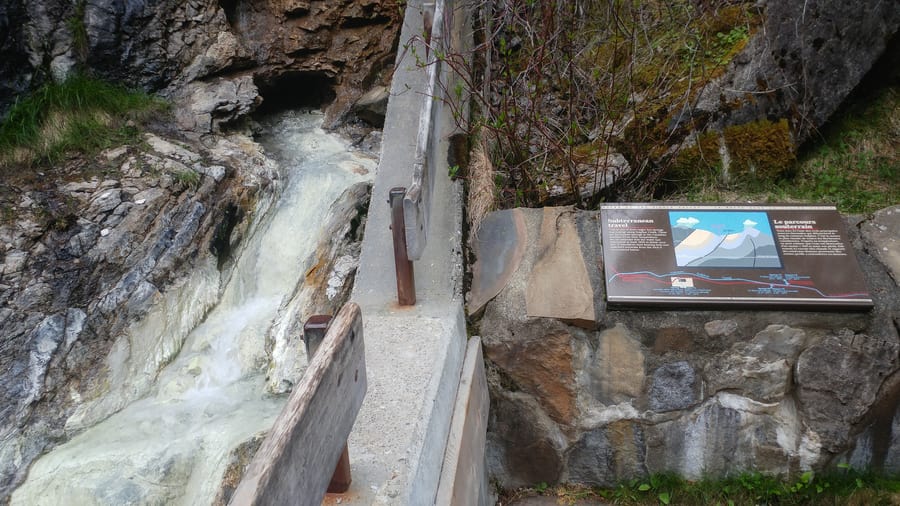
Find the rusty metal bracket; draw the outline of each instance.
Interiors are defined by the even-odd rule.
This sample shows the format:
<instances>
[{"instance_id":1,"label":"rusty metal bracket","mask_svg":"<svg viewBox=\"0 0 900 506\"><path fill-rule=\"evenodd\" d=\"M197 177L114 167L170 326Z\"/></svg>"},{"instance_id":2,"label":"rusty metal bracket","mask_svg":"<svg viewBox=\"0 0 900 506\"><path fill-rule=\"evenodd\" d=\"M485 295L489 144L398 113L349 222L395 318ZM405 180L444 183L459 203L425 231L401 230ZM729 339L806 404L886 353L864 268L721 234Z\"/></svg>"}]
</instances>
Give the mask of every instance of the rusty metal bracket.
<instances>
[{"instance_id":1,"label":"rusty metal bracket","mask_svg":"<svg viewBox=\"0 0 900 506\"><path fill-rule=\"evenodd\" d=\"M407 243L403 204L406 188L402 187L396 187L389 190L389 202L391 209L391 229L392 233L397 285L398 301L400 305L407 306L415 305L416 297L413 264L407 253Z\"/></svg>"}]
</instances>

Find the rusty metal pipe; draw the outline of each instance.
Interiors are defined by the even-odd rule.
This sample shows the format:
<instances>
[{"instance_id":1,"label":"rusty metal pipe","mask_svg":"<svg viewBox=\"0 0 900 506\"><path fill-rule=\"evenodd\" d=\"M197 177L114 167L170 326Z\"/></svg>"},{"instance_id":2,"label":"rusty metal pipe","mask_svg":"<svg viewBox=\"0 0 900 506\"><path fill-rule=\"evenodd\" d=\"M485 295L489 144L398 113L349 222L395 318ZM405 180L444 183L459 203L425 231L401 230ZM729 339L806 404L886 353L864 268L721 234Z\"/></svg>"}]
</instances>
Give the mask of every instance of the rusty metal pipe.
<instances>
[{"instance_id":1,"label":"rusty metal pipe","mask_svg":"<svg viewBox=\"0 0 900 506\"><path fill-rule=\"evenodd\" d=\"M391 226L393 242L398 299L399 304L403 306L411 306L416 304L416 297L413 264L407 254L407 240L405 230L405 222L403 212L403 201L407 189L403 187L395 187L389 191L389 202L391 209Z\"/></svg>"},{"instance_id":2,"label":"rusty metal pipe","mask_svg":"<svg viewBox=\"0 0 900 506\"><path fill-rule=\"evenodd\" d=\"M325 336L329 325L332 319L331 315L315 315L306 320L303 331L303 338L308 358L310 361L317 351ZM344 448L338 461L326 492L329 493L343 493L348 490L352 481L351 477L348 448L346 442Z\"/></svg>"}]
</instances>

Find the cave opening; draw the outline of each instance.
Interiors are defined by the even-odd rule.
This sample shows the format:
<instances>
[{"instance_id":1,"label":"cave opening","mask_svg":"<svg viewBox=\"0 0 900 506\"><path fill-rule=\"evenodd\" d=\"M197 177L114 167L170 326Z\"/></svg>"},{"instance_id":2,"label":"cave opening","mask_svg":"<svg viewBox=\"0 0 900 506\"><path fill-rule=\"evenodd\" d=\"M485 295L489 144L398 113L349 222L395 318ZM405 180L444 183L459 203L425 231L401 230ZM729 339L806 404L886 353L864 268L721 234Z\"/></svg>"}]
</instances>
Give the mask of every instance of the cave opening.
<instances>
[{"instance_id":1,"label":"cave opening","mask_svg":"<svg viewBox=\"0 0 900 506\"><path fill-rule=\"evenodd\" d=\"M267 78L256 77L256 84L263 101L257 110L257 114L265 114L288 109L321 108L329 104L335 99L336 95L334 88L336 84L335 78L322 72L310 71L294 71Z\"/></svg>"},{"instance_id":2,"label":"cave opening","mask_svg":"<svg viewBox=\"0 0 900 506\"><path fill-rule=\"evenodd\" d=\"M227 21L231 27L235 27L237 20L237 8L238 0L219 0L219 5L223 10L226 17Z\"/></svg>"}]
</instances>

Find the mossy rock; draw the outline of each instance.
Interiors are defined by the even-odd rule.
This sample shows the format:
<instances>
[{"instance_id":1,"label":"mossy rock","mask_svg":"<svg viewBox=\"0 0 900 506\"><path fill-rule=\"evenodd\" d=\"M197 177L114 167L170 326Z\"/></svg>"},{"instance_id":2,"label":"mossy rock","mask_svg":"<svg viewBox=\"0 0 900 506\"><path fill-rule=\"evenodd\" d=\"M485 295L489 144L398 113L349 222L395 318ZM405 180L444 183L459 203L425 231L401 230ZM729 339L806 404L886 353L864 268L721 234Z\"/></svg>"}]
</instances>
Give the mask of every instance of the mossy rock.
<instances>
[{"instance_id":1,"label":"mossy rock","mask_svg":"<svg viewBox=\"0 0 900 506\"><path fill-rule=\"evenodd\" d=\"M745 180L764 183L773 182L784 175L796 162L796 150L790 128L786 119L775 122L764 120L725 128L722 132L707 132L699 136L696 143L680 151L667 174L668 178L676 180L688 180L713 176L718 179L731 180ZM727 155L727 164L723 162L723 154Z\"/></svg>"},{"instance_id":2,"label":"mossy rock","mask_svg":"<svg viewBox=\"0 0 900 506\"><path fill-rule=\"evenodd\" d=\"M787 120L783 119L777 122L762 121L726 128L724 132L725 141L731 156L731 173L738 177L745 177L765 182L772 181L784 175L796 162L796 153L794 141Z\"/></svg>"}]
</instances>

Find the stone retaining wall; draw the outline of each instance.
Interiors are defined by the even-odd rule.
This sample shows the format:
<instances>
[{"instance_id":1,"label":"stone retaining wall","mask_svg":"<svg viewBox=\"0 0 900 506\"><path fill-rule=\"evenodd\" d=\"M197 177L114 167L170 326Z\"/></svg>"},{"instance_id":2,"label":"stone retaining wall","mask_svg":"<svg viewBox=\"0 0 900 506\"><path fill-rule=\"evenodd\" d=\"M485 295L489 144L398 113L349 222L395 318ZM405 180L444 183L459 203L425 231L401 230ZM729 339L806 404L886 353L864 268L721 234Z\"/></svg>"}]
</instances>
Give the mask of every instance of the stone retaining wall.
<instances>
[{"instance_id":1,"label":"stone retaining wall","mask_svg":"<svg viewBox=\"0 0 900 506\"><path fill-rule=\"evenodd\" d=\"M897 334L900 323L900 264L892 257L900 231L900 206L866 219L847 218L849 234L877 307L865 313L750 311L610 311L604 305L598 214L569 208L515 209L490 214L479 231L469 312L483 314L480 323L491 393L491 410L487 449L488 472L504 487L560 482L605 485L653 473L674 472L691 479L746 471L785 474L811 469L820 470L846 461L855 467L900 472L900 339Z\"/></svg>"}]
</instances>

